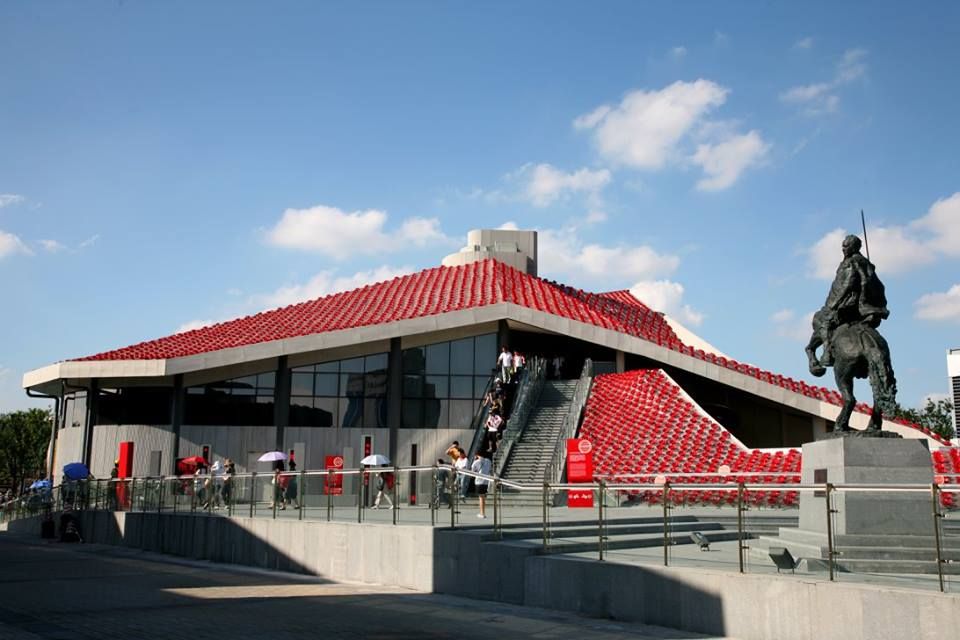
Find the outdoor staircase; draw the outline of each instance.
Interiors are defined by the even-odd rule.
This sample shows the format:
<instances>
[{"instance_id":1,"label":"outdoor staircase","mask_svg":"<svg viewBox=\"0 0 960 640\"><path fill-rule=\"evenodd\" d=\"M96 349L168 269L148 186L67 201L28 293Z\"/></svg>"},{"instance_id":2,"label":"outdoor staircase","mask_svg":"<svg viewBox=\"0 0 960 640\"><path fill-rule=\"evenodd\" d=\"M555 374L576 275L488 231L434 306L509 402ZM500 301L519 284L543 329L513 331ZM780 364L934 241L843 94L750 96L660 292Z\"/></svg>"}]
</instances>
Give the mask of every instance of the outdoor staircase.
<instances>
[{"instance_id":1,"label":"outdoor staircase","mask_svg":"<svg viewBox=\"0 0 960 640\"><path fill-rule=\"evenodd\" d=\"M528 485L540 485L544 480L544 476L559 437L564 418L568 411L578 380L547 380L544 384L536 407L532 410L525 429L510 451L503 470L501 477L507 480Z\"/></svg>"}]
</instances>

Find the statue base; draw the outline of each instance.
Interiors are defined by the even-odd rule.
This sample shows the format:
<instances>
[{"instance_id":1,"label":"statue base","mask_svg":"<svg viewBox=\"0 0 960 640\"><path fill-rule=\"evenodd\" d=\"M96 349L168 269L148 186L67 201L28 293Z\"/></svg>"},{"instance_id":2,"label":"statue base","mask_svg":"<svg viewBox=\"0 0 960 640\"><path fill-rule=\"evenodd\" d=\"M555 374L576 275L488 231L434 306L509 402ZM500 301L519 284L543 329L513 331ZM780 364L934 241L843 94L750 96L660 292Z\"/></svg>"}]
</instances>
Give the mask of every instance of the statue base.
<instances>
[{"instance_id":1,"label":"statue base","mask_svg":"<svg viewBox=\"0 0 960 640\"><path fill-rule=\"evenodd\" d=\"M847 429L849 430L831 431L826 434L823 439L861 438L878 438L903 439L902 435L890 431L874 430L867 430Z\"/></svg>"}]
</instances>

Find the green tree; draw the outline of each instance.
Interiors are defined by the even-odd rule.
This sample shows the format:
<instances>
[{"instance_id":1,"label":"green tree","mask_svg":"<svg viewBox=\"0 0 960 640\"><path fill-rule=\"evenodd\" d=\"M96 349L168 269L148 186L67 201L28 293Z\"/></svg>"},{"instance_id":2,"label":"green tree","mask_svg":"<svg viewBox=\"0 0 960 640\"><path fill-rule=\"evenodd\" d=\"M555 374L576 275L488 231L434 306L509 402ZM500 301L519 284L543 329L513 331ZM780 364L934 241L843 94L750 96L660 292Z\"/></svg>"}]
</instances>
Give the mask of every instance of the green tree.
<instances>
[{"instance_id":1,"label":"green tree","mask_svg":"<svg viewBox=\"0 0 960 640\"><path fill-rule=\"evenodd\" d=\"M936 400L928 399L925 405L922 409L905 408L898 405L895 415L925 427L947 439L954 438L953 415L953 404L948 400Z\"/></svg>"},{"instance_id":2,"label":"green tree","mask_svg":"<svg viewBox=\"0 0 960 640\"><path fill-rule=\"evenodd\" d=\"M38 475L45 469L45 460L51 431L52 417L49 410L35 408L29 410L0 414L0 483L10 483L16 492L21 489L25 479Z\"/></svg>"}]
</instances>

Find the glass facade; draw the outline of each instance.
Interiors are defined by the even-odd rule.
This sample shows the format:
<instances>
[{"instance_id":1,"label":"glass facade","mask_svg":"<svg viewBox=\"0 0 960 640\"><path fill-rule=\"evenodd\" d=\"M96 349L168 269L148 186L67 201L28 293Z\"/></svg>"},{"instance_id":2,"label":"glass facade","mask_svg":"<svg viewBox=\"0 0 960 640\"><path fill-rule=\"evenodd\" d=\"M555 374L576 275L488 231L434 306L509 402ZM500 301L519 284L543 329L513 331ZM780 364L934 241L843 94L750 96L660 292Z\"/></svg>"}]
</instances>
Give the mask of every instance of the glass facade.
<instances>
[{"instance_id":1,"label":"glass facade","mask_svg":"<svg viewBox=\"0 0 960 640\"><path fill-rule=\"evenodd\" d=\"M468 428L496 363L497 354L496 333L478 336L403 350L403 392L401 428Z\"/></svg>"},{"instance_id":2,"label":"glass facade","mask_svg":"<svg viewBox=\"0 0 960 640\"><path fill-rule=\"evenodd\" d=\"M372 355L299 367L291 369L290 426L297 426L357 428L362 427L382 428L387 426L387 378L388 354L380 353Z\"/></svg>"},{"instance_id":3,"label":"glass facade","mask_svg":"<svg viewBox=\"0 0 960 640\"><path fill-rule=\"evenodd\" d=\"M275 372L271 371L212 383L188 387L185 394L184 423L194 425L266 426L274 424L274 398L276 382Z\"/></svg>"},{"instance_id":4,"label":"glass facade","mask_svg":"<svg viewBox=\"0 0 960 640\"><path fill-rule=\"evenodd\" d=\"M129 387L99 391L95 424L111 425L128 424L163 425L171 423L173 390L168 387Z\"/></svg>"}]
</instances>

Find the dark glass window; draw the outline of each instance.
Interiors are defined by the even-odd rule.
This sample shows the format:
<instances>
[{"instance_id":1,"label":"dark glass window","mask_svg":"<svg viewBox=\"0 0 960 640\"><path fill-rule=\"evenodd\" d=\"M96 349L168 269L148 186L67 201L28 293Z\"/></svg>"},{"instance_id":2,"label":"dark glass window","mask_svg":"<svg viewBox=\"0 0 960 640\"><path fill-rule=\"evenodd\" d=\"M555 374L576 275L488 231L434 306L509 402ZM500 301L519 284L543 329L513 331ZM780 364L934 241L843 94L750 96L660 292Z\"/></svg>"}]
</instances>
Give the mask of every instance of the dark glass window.
<instances>
[{"instance_id":1,"label":"dark glass window","mask_svg":"<svg viewBox=\"0 0 960 640\"><path fill-rule=\"evenodd\" d=\"M386 393L388 356L385 352L368 356L299 367L292 369L291 409L290 424L296 426L329 427L338 425L344 428L375 427L386 427Z\"/></svg>"},{"instance_id":2,"label":"dark glass window","mask_svg":"<svg viewBox=\"0 0 960 640\"><path fill-rule=\"evenodd\" d=\"M190 387L186 389L184 412L184 423L194 425L265 426L274 424L275 372L265 372L252 375Z\"/></svg>"},{"instance_id":3,"label":"dark glass window","mask_svg":"<svg viewBox=\"0 0 960 640\"><path fill-rule=\"evenodd\" d=\"M170 424L172 415L172 398L173 390L169 388L145 387L130 387L100 392L94 424L128 424L161 425Z\"/></svg>"},{"instance_id":4,"label":"dark glass window","mask_svg":"<svg viewBox=\"0 0 960 640\"><path fill-rule=\"evenodd\" d=\"M477 400L481 398L496 363L496 334L480 336L407 349L403 353L404 382L403 387L403 418L400 425L405 428L442 428L462 426L468 427L477 408Z\"/></svg>"}]
</instances>

